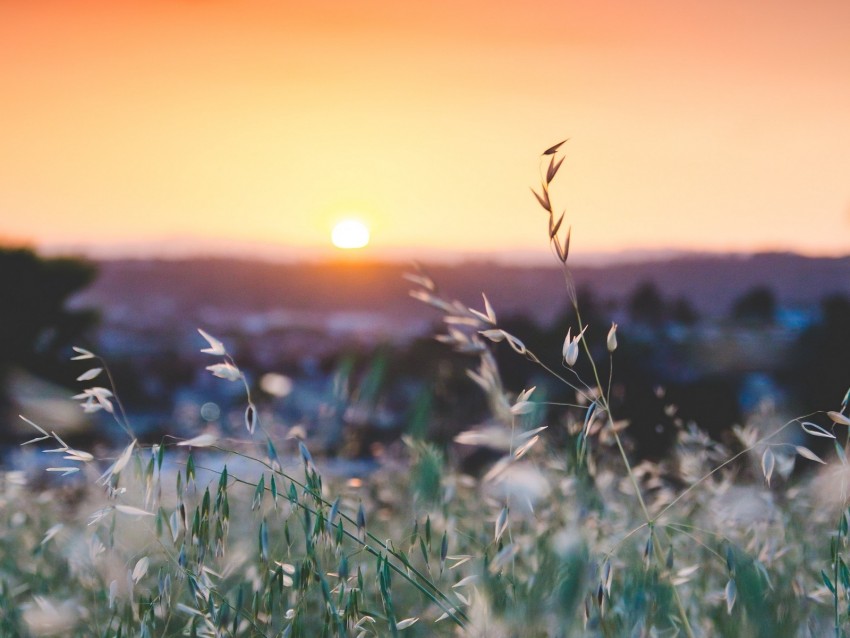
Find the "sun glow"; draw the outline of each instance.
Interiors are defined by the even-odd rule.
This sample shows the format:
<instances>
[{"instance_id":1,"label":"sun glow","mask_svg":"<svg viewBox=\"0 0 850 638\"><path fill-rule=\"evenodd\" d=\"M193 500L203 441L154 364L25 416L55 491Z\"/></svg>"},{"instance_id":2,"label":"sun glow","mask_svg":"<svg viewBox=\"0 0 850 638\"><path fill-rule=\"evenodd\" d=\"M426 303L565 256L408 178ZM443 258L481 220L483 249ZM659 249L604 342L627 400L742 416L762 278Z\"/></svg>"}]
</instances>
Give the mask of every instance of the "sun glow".
<instances>
[{"instance_id":1,"label":"sun glow","mask_svg":"<svg viewBox=\"0 0 850 638\"><path fill-rule=\"evenodd\" d=\"M355 219L347 219L337 223L332 230L331 239L334 246L341 249L353 249L362 248L369 244L370 234L368 228L363 222Z\"/></svg>"}]
</instances>

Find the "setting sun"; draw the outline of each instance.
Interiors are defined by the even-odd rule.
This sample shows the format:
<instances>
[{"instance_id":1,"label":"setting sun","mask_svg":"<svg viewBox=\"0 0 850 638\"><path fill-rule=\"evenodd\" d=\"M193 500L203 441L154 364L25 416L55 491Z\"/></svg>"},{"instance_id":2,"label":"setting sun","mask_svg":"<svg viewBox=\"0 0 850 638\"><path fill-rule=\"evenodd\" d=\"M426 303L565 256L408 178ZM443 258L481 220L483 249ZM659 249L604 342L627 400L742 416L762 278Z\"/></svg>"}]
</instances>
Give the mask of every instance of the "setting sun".
<instances>
[{"instance_id":1,"label":"setting sun","mask_svg":"<svg viewBox=\"0 0 850 638\"><path fill-rule=\"evenodd\" d=\"M353 249L365 247L369 242L370 236L369 231L365 224L358 220L352 219L349 219L338 222L334 227L331 235L331 240L334 246L343 249Z\"/></svg>"}]
</instances>

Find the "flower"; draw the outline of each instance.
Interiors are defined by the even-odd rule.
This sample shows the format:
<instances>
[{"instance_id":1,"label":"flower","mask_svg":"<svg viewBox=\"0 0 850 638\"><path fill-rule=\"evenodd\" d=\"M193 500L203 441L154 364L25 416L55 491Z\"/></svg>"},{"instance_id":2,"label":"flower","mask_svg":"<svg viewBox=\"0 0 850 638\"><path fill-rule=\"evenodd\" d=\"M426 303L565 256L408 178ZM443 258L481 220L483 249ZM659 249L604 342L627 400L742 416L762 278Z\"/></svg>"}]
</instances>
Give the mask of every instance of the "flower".
<instances>
[{"instance_id":1,"label":"flower","mask_svg":"<svg viewBox=\"0 0 850 638\"><path fill-rule=\"evenodd\" d=\"M220 363L205 367L215 376L231 381L238 381L242 375L241 371L235 366L229 363Z\"/></svg>"},{"instance_id":2,"label":"flower","mask_svg":"<svg viewBox=\"0 0 850 638\"><path fill-rule=\"evenodd\" d=\"M201 329L197 328L199 333L208 343L210 347L200 350L203 353L219 356L223 356L227 353L222 342Z\"/></svg>"},{"instance_id":3,"label":"flower","mask_svg":"<svg viewBox=\"0 0 850 638\"><path fill-rule=\"evenodd\" d=\"M571 367L574 365L577 360L579 353L579 341L581 340L586 329L586 326L576 337L572 338L571 335L571 329L569 329L562 350L562 354L566 364Z\"/></svg>"}]
</instances>

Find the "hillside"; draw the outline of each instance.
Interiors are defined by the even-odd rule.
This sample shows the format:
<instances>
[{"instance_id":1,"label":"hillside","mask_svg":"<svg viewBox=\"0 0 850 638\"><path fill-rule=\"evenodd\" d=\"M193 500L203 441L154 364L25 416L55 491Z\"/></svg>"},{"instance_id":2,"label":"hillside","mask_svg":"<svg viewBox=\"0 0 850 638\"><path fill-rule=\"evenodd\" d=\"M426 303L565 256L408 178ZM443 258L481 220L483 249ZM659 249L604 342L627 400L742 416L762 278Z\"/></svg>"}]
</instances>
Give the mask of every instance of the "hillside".
<instances>
[{"instance_id":1,"label":"hillside","mask_svg":"<svg viewBox=\"0 0 850 638\"><path fill-rule=\"evenodd\" d=\"M252 314L276 312L281 322L310 323L335 312L339 321L381 321L403 331L412 330L415 324L431 321L427 311L407 296L409 285L402 277L408 266L389 263L324 263L284 264L244 260L207 258L178 260L115 260L99 262L100 275L94 285L75 300L75 304L96 306L104 310L106 320L156 326L165 319L184 320L199 316L243 318ZM850 258L812 258L791 254L766 253L749 256L691 256L666 260L573 269L577 286L591 288L598 299L621 301L640 283L653 280L666 297L686 297L700 313L709 317L726 315L733 300L756 285L769 285L781 304L790 307L814 307L823 296L835 293L850 295ZM510 266L486 263L468 263L461 266L433 265L425 269L444 291L470 304L478 304L482 290L503 315L526 312L545 324L562 309L566 299L561 274L557 268Z\"/></svg>"}]
</instances>

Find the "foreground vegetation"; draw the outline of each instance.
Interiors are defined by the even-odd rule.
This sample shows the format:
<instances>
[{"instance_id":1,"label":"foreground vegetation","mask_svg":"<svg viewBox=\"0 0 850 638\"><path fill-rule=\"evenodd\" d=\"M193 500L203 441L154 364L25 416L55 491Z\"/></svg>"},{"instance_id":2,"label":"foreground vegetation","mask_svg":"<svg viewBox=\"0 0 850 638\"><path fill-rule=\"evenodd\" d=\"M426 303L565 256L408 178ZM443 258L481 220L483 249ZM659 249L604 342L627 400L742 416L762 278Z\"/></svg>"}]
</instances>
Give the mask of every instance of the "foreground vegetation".
<instances>
[{"instance_id":1,"label":"foreground vegetation","mask_svg":"<svg viewBox=\"0 0 850 638\"><path fill-rule=\"evenodd\" d=\"M386 464L364 480L329 474L322 459L314 459L302 429L269 427L252 400L249 383L222 341L202 331L211 374L246 388L245 437L229 438L210 430L184 441L169 436L153 446L139 443L105 362L88 350L75 348L82 382L94 384L76 397L85 411L108 413L127 436L127 445L116 453L73 449L45 423L28 422L36 438L26 444L53 456L45 477L34 482L16 471L3 474L0 513L0 635L127 636L675 636L843 636L850 611L850 571L848 567L848 395L832 409L778 424L767 417L734 429L735 440L715 442L693 424L680 423L674 451L661 462L635 461L627 423L617 419L616 384L617 326L595 334L584 325L568 269L570 231L554 213L549 188L563 161L559 144L543 153L541 188L534 193L548 218L548 237L574 307L575 325L566 326L560 368L549 367L515 335L503 330L486 296L478 309L444 297L425 273L410 274L414 296L444 314L447 331L437 338L470 357L469 376L487 397L491 415L488 423L455 436L456 444L498 450L498 458L475 478L457 472L421 429L405 437L406 460ZM492 350L506 348L558 381L559 391L506 391ZM818 456L811 441L828 442L836 451Z\"/></svg>"}]
</instances>

